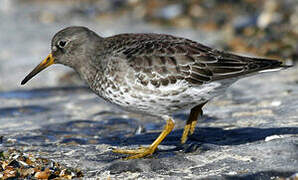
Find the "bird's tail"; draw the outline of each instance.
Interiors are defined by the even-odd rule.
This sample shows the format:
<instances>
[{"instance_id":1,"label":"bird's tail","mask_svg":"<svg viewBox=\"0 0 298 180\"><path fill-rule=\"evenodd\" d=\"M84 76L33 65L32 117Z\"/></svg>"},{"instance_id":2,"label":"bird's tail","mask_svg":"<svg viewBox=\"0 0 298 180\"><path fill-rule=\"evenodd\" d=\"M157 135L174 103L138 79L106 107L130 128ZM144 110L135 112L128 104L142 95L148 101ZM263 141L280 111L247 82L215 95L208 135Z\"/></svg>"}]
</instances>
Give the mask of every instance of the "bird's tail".
<instances>
[{"instance_id":1,"label":"bird's tail","mask_svg":"<svg viewBox=\"0 0 298 180\"><path fill-rule=\"evenodd\" d=\"M221 55L221 56L218 60L218 62L212 64L208 64L214 74L214 80L219 80L229 78L235 78L243 76L248 76L256 73L271 72L292 67L291 65L287 65L282 62L282 61L271 59L252 57L246 57L228 53L225 53Z\"/></svg>"},{"instance_id":2,"label":"bird's tail","mask_svg":"<svg viewBox=\"0 0 298 180\"><path fill-rule=\"evenodd\" d=\"M293 65L288 65L283 62L278 60L268 59L260 59L256 58L259 62L260 60L260 64L263 64L264 68L263 66L262 69L258 70L259 73L272 72L278 71L283 69L287 69L288 68L293 67Z\"/></svg>"}]
</instances>

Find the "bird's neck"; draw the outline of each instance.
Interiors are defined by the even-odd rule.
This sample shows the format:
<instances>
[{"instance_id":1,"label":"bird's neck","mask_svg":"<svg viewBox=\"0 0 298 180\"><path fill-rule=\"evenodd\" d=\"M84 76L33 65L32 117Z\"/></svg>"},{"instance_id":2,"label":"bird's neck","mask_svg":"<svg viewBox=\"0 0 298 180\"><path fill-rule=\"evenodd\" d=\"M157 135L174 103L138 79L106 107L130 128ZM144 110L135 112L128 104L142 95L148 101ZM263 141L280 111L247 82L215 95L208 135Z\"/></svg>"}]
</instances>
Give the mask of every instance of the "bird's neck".
<instances>
[{"instance_id":1,"label":"bird's neck","mask_svg":"<svg viewBox=\"0 0 298 180\"><path fill-rule=\"evenodd\" d=\"M98 72L98 70L88 62L85 63L85 64L76 68L75 69L76 72L80 75L81 79L83 79L89 86L90 88L95 80L96 76L97 75L102 72Z\"/></svg>"}]
</instances>

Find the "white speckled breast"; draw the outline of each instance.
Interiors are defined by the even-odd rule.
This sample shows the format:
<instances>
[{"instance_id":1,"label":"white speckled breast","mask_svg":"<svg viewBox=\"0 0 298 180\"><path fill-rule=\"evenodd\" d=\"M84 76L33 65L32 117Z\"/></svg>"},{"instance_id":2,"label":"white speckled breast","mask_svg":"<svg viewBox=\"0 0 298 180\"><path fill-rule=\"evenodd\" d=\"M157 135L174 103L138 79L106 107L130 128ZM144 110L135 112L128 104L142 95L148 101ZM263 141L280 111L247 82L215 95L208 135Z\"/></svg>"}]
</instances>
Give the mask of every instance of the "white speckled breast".
<instances>
[{"instance_id":1,"label":"white speckled breast","mask_svg":"<svg viewBox=\"0 0 298 180\"><path fill-rule=\"evenodd\" d=\"M111 76L107 77L97 73L94 80L90 86L93 91L100 96L109 102L113 104L117 105L126 110L132 111L134 112L157 116L162 115L172 115L174 112L182 110L189 109L210 99L223 92L228 85L222 86L221 82L213 82L206 84L196 86L192 86L185 81L181 80L167 86L156 87L150 84L145 86L136 80L135 81L131 81L132 78L127 77L132 74L128 73L123 77L121 77L121 84L116 82L120 82L119 77L115 76Z\"/></svg>"}]
</instances>

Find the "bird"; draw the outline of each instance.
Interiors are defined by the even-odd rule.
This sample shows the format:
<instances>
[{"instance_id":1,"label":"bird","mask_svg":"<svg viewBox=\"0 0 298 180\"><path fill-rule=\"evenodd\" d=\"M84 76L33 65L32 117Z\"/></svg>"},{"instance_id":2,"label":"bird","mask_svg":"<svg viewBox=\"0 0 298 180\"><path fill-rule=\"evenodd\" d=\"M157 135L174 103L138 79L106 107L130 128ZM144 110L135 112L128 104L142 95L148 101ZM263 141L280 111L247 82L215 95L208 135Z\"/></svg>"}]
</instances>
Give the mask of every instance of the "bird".
<instances>
[{"instance_id":1,"label":"bird","mask_svg":"<svg viewBox=\"0 0 298 180\"><path fill-rule=\"evenodd\" d=\"M243 56L215 49L189 39L166 34L148 33L127 33L106 37L101 37L95 32L83 26L70 26L61 30L54 35L51 42L51 53L25 77L21 83L23 85L41 71L53 64L61 64L73 68L87 84L93 92L105 100L126 110L163 119L167 122L163 130L151 145L134 149L113 149L114 153L126 154L128 159L135 159L150 156L156 151L158 146L174 128L175 122L172 117L175 112L190 109L190 113L185 125L180 142L183 145L194 132L198 119L203 113L202 108L208 101L217 96L224 93L229 86L241 78L268 71L275 71L289 67L278 60L263 58Z\"/></svg>"}]
</instances>

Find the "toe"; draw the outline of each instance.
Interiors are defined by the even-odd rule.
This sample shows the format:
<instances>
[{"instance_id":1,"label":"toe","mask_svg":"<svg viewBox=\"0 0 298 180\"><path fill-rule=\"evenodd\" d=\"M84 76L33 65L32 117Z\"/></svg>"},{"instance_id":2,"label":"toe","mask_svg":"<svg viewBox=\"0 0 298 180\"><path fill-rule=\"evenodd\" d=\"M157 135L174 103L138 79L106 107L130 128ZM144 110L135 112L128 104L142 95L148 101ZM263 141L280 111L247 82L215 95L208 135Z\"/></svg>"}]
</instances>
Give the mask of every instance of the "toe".
<instances>
[{"instance_id":1,"label":"toe","mask_svg":"<svg viewBox=\"0 0 298 180\"><path fill-rule=\"evenodd\" d=\"M146 156L151 155L154 153L154 149L150 148L151 147L145 148L146 147L141 147L137 149L114 149L113 152L116 153L127 154L132 155L124 159L136 159L141 158Z\"/></svg>"},{"instance_id":2,"label":"toe","mask_svg":"<svg viewBox=\"0 0 298 180\"><path fill-rule=\"evenodd\" d=\"M136 159L145 157L153 154L154 151L152 149L148 148L147 148L145 149L144 150L144 151L134 155L130 156L124 159Z\"/></svg>"},{"instance_id":3,"label":"toe","mask_svg":"<svg viewBox=\"0 0 298 180\"><path fill-rule=\"evenodd\" d=\"M138 154L142 152L144 150L140 149L114 149L112 150L114 153L127 154Z\"/></svg>"}]
</instances>

